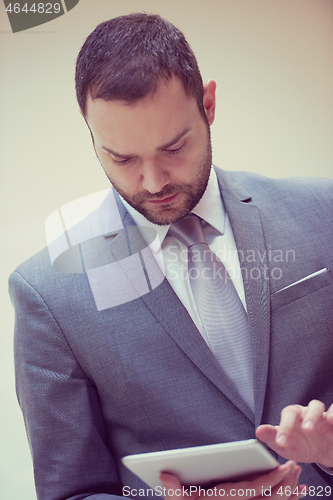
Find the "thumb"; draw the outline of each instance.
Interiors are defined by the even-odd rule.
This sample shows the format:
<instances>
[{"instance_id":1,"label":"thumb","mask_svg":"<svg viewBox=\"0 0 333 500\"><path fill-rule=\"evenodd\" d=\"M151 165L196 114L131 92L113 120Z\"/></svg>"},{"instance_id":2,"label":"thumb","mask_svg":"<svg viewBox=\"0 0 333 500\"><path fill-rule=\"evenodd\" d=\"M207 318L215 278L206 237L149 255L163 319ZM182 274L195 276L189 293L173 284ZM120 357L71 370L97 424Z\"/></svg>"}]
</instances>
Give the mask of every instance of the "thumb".
<instances>
[{"instance_id":1,"label":"thumb","mask_svg":"<svg viewBox=\"0 0 333 500\"><path fill-rule=\"evenodd\" d=\"M178 478L172 474L166 472L162 472L160 475L160 479L162 483L163 483L165 487L178 488L182 487L181 486L181 484Z\"/></svg>"},{"instance_id":2,"label":"thumb","mask_svg":"<svg viewBox=\"0 0 333 500\"><path fill-rule=\"evenodd\" d=\"M277 428L271 425L260 425L256 430L256 437L261 441L265 443L271 448L274 450L278 447L275 441L275 440L277 433Z\"/></svg>"}]
</instances>

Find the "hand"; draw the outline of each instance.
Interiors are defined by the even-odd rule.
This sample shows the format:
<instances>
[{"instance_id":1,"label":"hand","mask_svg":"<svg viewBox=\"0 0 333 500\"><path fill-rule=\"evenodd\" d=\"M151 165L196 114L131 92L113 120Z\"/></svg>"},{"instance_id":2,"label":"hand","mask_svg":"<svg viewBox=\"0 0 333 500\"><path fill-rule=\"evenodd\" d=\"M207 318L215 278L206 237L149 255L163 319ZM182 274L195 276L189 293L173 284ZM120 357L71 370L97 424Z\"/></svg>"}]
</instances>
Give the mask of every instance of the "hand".
<instances>
[{"instance_id":1,"label":"hand","mask_svg":"<svg viewBox=\"0 0 333 500\"><path fill-rule=\"evenodd\" d=\"M251 498L252 500L261 499L280 500L286 499L295 500L305 495L306 485L298 485L298 479L302 468L293 461L289 461L274 470L253 480L236 482L237 483L222 483L211 489L215 493L211 494L207 492L207 497L204 488L199 489L199 487L191 487L189 486L186 493L180 482L176 476L168 473L161 473L160 478L163 483L165 490L165 500L184 500L188 499L193 500L211 498L222 498L231 497L236 500Z\"/></svg>"},{"instance_id":2,"label":"hand","mask_svg":"<svg viewBox=\"0 0 333 500\"><path fill-rule=\"evenodd\" d=\"M296 405L288 406L282 410L280 422L279 426L263 425L259 426L256 431L257 438L265 443L278 454L286 458L305 463L318 463L327 467L333 467L333 403L326 413L324 403L316 400L312 400L307 407Z\"/></svg>"}]
</instances>

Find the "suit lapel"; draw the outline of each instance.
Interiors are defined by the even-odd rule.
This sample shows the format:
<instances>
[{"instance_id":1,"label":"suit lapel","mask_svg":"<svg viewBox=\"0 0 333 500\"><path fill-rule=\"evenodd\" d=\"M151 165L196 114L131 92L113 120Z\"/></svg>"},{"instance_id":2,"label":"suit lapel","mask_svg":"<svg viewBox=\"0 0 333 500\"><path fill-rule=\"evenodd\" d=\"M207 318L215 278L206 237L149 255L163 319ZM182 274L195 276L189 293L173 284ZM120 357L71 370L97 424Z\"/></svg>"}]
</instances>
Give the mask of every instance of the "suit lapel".
<instances>
[{"instance_id":1,"label":"suit lapel","mask_svg":"<svg viewBox=\"0 0 333 500\"><path fill-rule=\"evenodd\" d=\"M250 195L239 185L230 181L227 173L217 170L223 201L230 220L239 255L242 272L250 330L254 376L254 393L256 426L260 425L263 408L267 381L270 337L270 311L268 269L264 237L258 207L252 203Z\"/></svg>"}]
</instances>

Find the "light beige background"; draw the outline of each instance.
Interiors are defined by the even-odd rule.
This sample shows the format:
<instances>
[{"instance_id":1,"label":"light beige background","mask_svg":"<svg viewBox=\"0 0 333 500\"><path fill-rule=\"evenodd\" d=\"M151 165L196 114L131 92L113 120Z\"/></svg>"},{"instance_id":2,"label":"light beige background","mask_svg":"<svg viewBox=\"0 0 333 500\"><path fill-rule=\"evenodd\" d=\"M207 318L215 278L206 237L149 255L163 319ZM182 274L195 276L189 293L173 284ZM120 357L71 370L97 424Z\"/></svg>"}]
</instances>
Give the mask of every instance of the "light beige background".
<instances>
[{"instance_id":1,"label":"light beige background","mask_svg":"<svg viewBox=\"0 0 333 500\"><path fill-rule=\"evenodd\" d=\"M22 419L14 394L12 347L13 313L7 294L7 278L10 271L45 245L44 221L51 212L65 203L108 186L91 146L89 134L77 110L73 80L75 57L85 38L99 22L115 16L143 10L161 14L182 29L196 53L204 79L215 78L218 84L218 104L216 121L212 128L214 162L225 169L248 170L275 177L303 175L333 177L333 1L328 0L80 0L79 4L67 14L49 23L21 33L12 34L2 1L0 5L0 41L1 197L1 234L2 238L0 386L1 394L0 431L0 498L35 500L30 457Z\"/></svg>"}]
</instances>

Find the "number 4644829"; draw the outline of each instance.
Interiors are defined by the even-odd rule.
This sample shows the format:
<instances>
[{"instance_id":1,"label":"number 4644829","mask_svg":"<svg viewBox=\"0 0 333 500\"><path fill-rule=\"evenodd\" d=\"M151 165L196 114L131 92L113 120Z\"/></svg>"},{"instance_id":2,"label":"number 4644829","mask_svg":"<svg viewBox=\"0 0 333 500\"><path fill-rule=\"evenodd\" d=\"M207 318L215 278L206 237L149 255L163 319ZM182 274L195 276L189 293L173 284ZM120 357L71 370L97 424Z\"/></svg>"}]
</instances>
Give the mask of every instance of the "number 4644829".
<instances>
[{"instance_id":1,"label":"number 4644829","mask_svg":"<svg viewBox=\"0 0 333 500\"><path fill-rule=\"evenodd\" d=\"M20 3L14 3L12 8L12 3L8 3L10 4L6 7L6 11L10 13L15 13L17 14L21 12L28 13L30 12L35 13L54 13L58 14L61 8L60 3L45 3L47 4L41 3L33 3L31 7L29 8L27 3L25 3L22 8Z\"/></svg>"},{"instance_id":2,"label":"number 4644829","mask_svg":"<svg viewBox=\"0 0 333 500\"><path fill-rule=\"evenodd\" d=\"M282 496L299 495L313 497L324 497L331 496L332 490L330 486L313 486L303 487L302 489L298 486L292 491L291 487L287 486L282 488L282 486L278 489L277 494Z\"/></svg>"}]
</instances>

